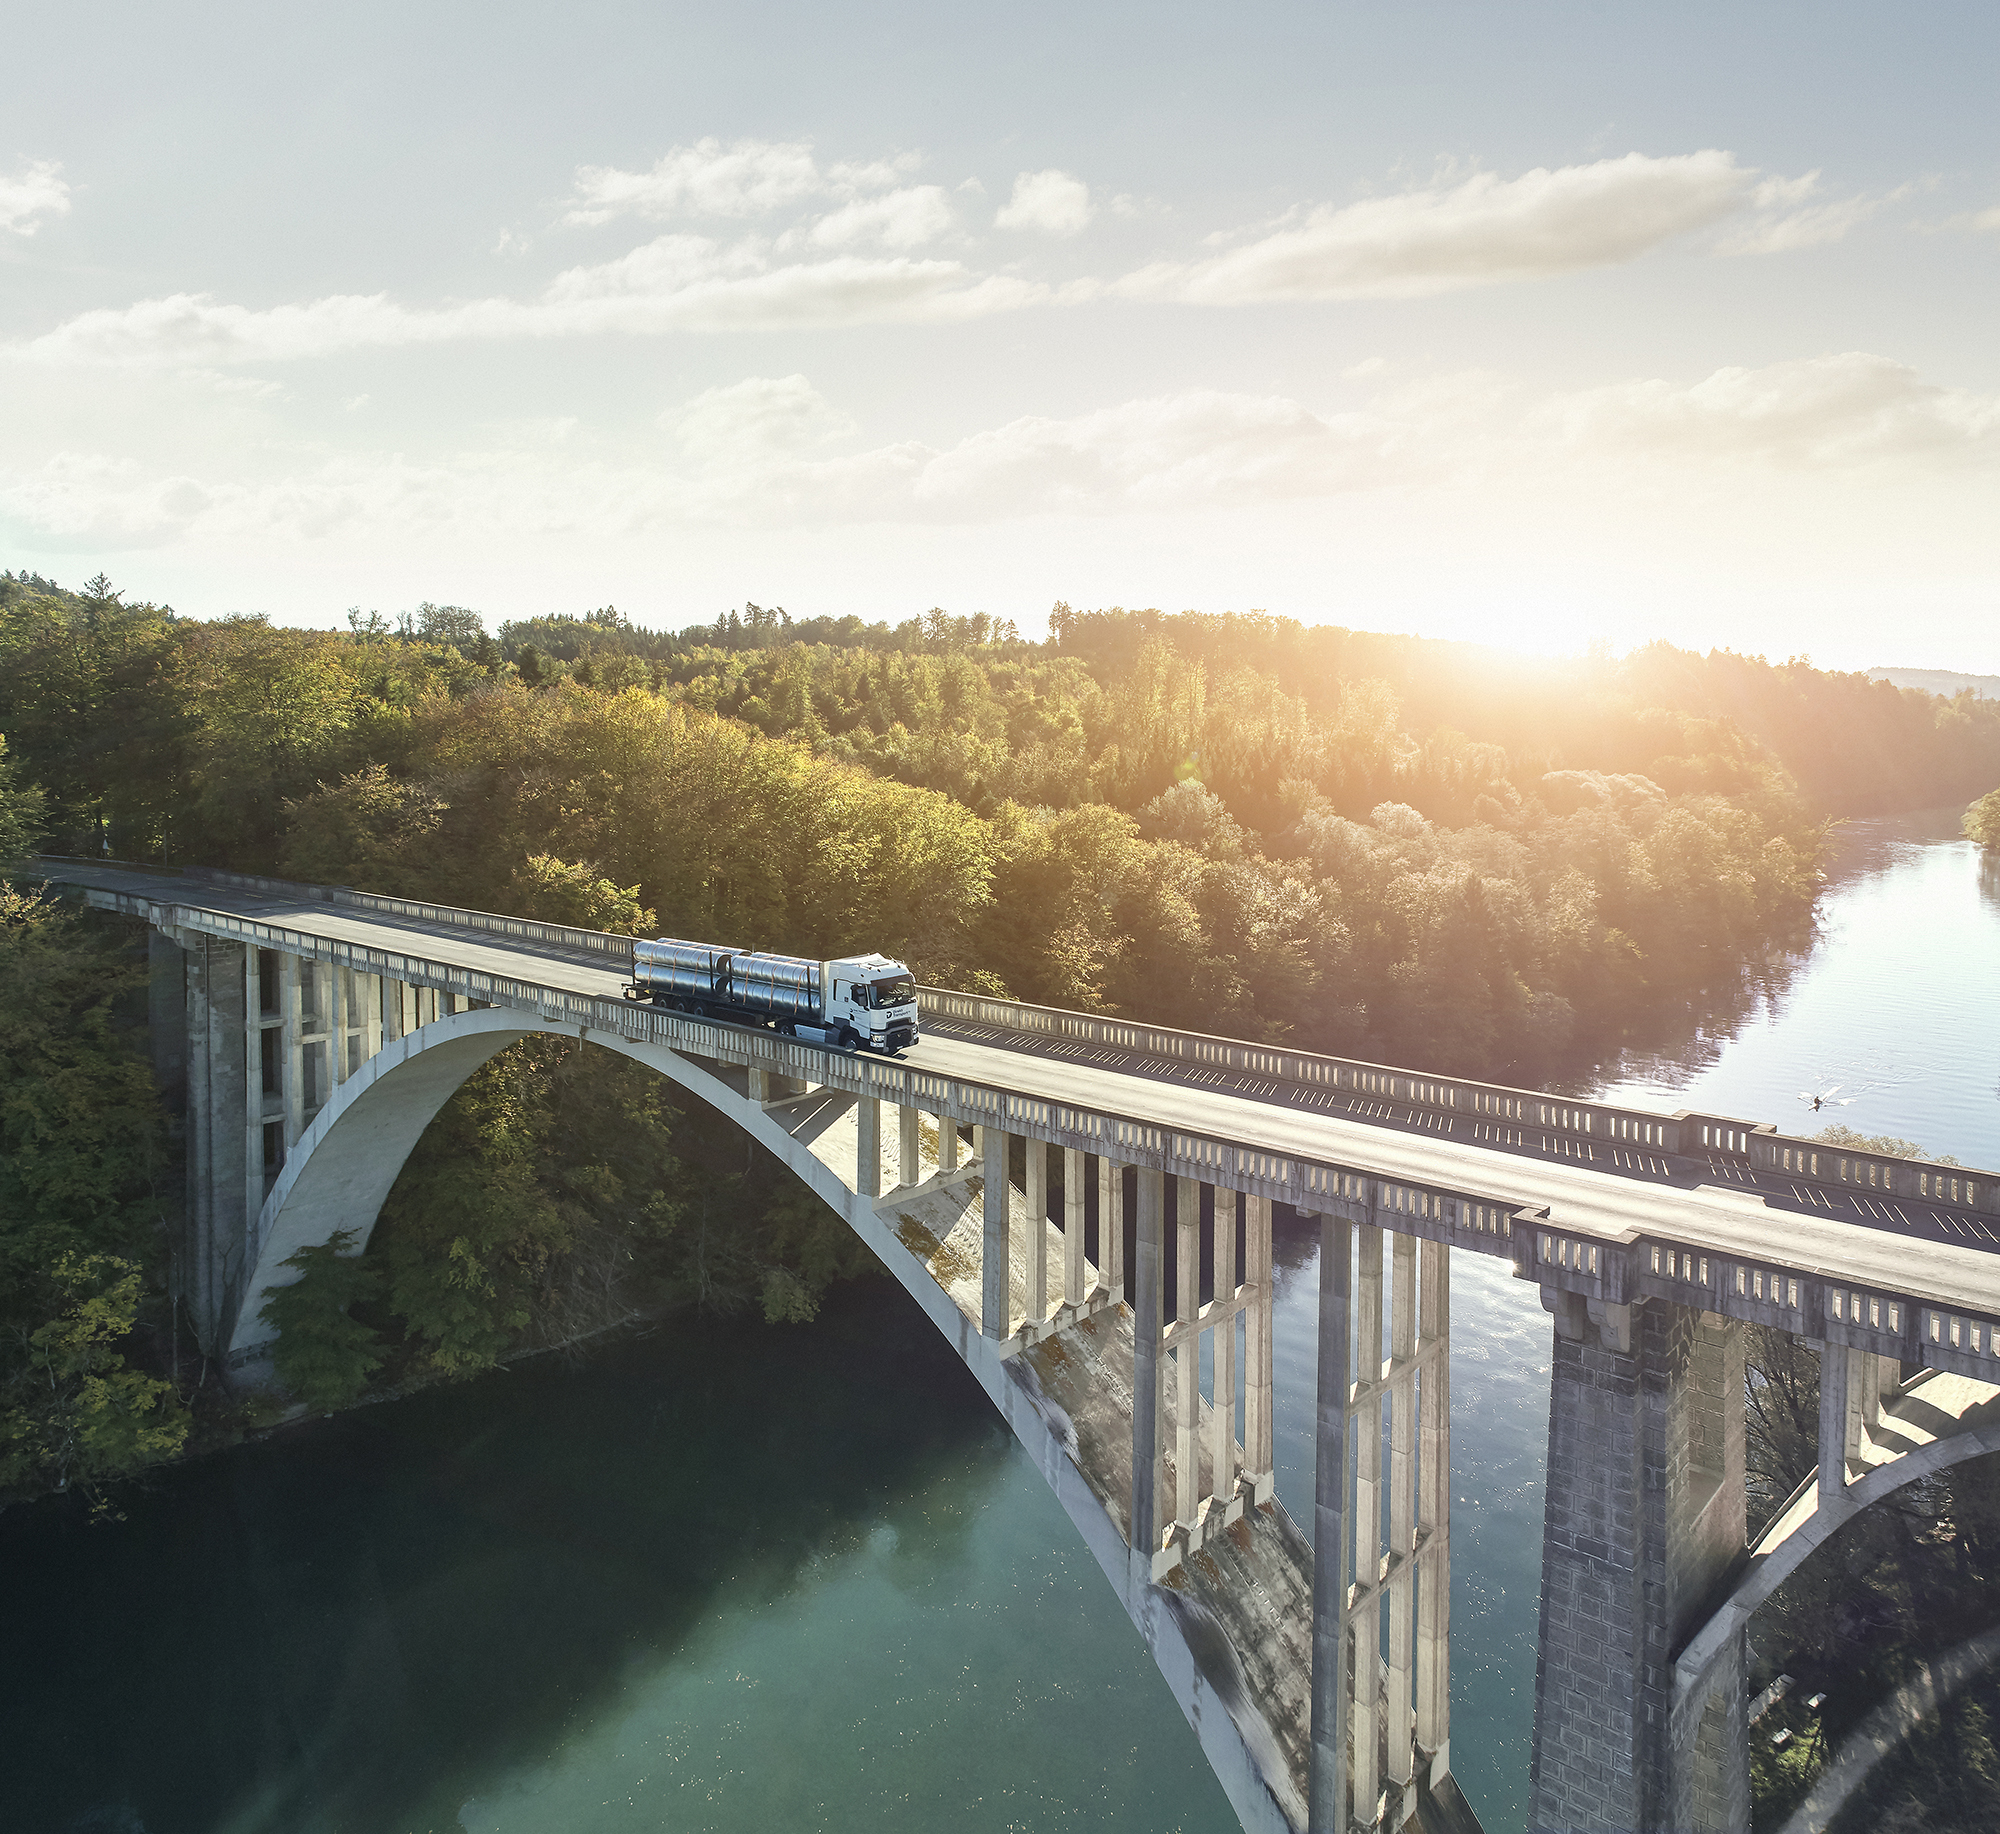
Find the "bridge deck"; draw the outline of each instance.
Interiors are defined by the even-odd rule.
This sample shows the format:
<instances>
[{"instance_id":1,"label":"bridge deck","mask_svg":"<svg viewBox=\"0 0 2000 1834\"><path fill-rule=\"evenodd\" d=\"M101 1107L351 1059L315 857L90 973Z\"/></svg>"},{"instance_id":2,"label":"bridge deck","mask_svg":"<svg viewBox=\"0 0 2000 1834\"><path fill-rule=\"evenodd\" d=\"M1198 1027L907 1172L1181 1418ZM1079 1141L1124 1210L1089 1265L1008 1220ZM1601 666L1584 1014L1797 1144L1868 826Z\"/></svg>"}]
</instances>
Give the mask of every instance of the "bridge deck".
<instances>
[{"instance_id":1,"label":"bridge deck","mask_svg":"<svg viewBox=\"0 0 2000 1834\"><path fill-rule=\"evenodd\" d=\"M1645 1234L1668 1235L1698 1251L1750 1261L1777 1259L1802 1272L1908 1294L1926 1304L2000 1314L2000 1258L1991 1239L1924 1240L1921 1256L1910 1253L1912 1235L1929 1235L1903 1206L1874 1206L1881 1214L1850 1220L1827 1213L1816 1193L1795 1186L1791 1204L1777 1191L1664 1174L1661 1162L1639 1154L1580 1160L1515 1152L1504 1139L1473 1139L1479 1124L1462 1119L1453 1133L1410 1126L1394 1112L1375 1116L1329 1112L1273 1086L1250 1090L1220 1086L1213 1072L1190 1068L1173 1075L1155 1063L1092 1061L1121 1053L1058 1051L1005 1034L933 1026L905 1058L914 1067L1053 1101L1088 1104L1151 1124L1228 1137L1247 1147L1339 1163L1369 1176L1474 1192L1513 1207L1547 1207L1550 1227L1609 1242L1630 1242ZM238 915L334 943L387 950L596 999L616 999L624 975L580 953L438 923L128 866L63 865L64 881L150 901ZM1504 1254L1501 1237L1481 1247Z\"/></svg>"}]
</instances>

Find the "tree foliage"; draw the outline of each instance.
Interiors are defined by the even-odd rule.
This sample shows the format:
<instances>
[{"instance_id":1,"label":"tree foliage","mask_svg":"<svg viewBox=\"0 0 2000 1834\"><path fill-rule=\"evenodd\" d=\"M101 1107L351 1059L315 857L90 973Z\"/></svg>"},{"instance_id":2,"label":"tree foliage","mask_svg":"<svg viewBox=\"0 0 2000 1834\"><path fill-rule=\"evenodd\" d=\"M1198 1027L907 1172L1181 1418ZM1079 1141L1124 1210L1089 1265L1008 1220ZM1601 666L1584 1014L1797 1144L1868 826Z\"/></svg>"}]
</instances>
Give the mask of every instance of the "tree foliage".
<instances>
[{"instance_id":1,"label":"tree foliage","mask_svg":"<svg viewBox=\"0 0 2000 1834\"><path fill-rule=\"evenodd\" d=\"M1977 800L1965 813L1962 826L1965 836L1990 852L2000 852L2000 789L1996 789Z\"/></svg>"},{"instance_id":2,"label":"tree foliage","mask_svg":"<svg viewBox=\"0 0 2000 1834\"><path fill-rule=\"evenodd\" d=\"M326 1244L304 1246L280 1264L296 1273L293 1282L274 1290L261 1308L261 1319L277 1333L272 1359L280 1381L311 1408L332 1410L352 1402L364 1389L383 1356L378 1331L351 1314L351 1308L376 1297L380 1286L380 1266L363 1258L356 1248L354 1230L336 1230Z\"/></svg>"},{"instance_id":3,"label":"tree foliage","mask_svg":"<svg viewBox=\"0 0 2000 1834\"><path fill-rule=\"evenodd\" d=\"M178 1454L186 1440L189 1418L171 1384L128 1366L121 1348L139 1320L143 1278L138 1264L111 1255L62 1253L45 1269L44 1284L53 1302L52 1314L33 1326L17 1319L11 1327L13 1353L0 1396L0 1488L20 1488L40 1480L59 1490L79 1484L100 1513L111 1508L103 1485Z\"/></svg>"}]
</instances>

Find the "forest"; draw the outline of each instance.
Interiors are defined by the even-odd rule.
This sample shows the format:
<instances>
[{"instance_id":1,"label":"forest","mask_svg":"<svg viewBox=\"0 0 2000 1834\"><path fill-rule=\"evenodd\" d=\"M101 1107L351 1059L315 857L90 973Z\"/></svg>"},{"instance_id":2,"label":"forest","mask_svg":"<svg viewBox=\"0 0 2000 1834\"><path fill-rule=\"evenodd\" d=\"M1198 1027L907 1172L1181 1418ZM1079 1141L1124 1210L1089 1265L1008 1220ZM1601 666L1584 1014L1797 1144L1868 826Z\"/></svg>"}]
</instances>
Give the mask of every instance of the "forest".
<instances>
[{"instance_id":1,"label":"forest","mask_svg":"<svg viewBox=\"0 0 2000 1834\"><path fill-rule=\"evenodd\" d=\"M95 581L74 592L32 575L0 574L0 730L7 742L0 849L224 866L637 932L682 934L818 955L879 948L935 983L1453 1072L1558 1083L1629 1039L1728 1004L1808 936L1828 823L1844 815L1969 799L2000 782L2000 704L1933 696L1787 662L1650 647L1560 662L1264 617L1054 608L1045 641L987 616L801 620L755 605L674 634L637 629L612 607L502 624L446 604L309 631L246 616L195 620ZM406 1374L467 1374L524 1345L562 1342L644 1307L690 1302L802 1320L858 1253L742 1148L600 1053L545 1042L503 1054L457 1096L408 1165L366 1256L313 1259L286 1320L293 1389L329 1401ZM124 1467L188 1430L162 1357L117 1366L115 1323L158 1334L159 1241L173 1197L172 1130L147 1100L131 939L19 883L4 911L0 1313L11 1349L0 1485ZM74 1405L23 1404L24 1372L71 1358ZM90 1387L143 1366L169 1381L113 1404ZM91 1407L116 1415L124 1441L82 1453ZM84 1116L120 1150L91 1156Z\"/></svg>"}]
</instances>

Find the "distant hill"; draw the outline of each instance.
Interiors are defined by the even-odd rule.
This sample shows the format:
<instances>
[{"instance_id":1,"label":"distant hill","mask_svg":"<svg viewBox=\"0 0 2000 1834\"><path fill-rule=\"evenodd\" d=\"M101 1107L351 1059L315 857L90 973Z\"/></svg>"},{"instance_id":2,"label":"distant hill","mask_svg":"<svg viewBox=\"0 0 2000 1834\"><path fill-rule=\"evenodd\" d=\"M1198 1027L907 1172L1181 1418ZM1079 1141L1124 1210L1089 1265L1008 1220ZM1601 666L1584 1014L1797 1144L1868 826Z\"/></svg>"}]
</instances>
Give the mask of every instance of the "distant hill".
<instances>
[{"instance_id":1,"label":"distant hill","mask_svg":"<svg viewBox=\"0 0 2000 1834\"><path fill-rule=\"evenodd\" d=\"M1924 691L1951 698L1969 689L1976 698L2000 699L2000 676L1966 674L1949 671L1911 668L1874 667L1865 672L1871 681L1888 682L1899 687Z\"/></svg>"}]
</instances>

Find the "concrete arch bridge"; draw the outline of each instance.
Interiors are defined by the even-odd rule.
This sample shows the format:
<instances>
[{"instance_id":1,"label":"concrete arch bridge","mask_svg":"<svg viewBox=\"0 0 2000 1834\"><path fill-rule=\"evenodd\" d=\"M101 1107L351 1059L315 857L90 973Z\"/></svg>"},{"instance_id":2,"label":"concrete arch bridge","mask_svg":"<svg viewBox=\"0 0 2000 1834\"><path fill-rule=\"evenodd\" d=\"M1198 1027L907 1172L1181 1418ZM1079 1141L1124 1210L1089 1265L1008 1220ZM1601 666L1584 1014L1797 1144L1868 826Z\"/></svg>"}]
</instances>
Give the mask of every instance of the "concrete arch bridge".
<instances>
[{"instance_id":1,"label":"concrete arch bridge","mask_svg":"<svg viewBox=\"0 0 2000 1834\"><path fill-rule=\"evenodd\" d=\"M1496 1255L1537 1288L1555 1326L1531 1816L1536 1830L1748 1829L1744 1634L1786 1559L1874 1500L1902 1456L1913 1472L1989 1431L1982 1399L2000 1386L2000 1176L1831 1148L1727 1116L1642 1111L926 988L923 1039L901 1060L856 1056L624 1002L631 939L408 900L215 873L48 860L42 872L152 926L155 1040L186 1105L190 1196L174 1277L206 1350L242 1365L265 1353L260 1307L294 1249L348 1227L364 1236L422 1127L470 1072L517 1038L555 1031L625 1053L708 1102L783 1160L856 1230L950 1340L1044 1474L1148 1645L1246 1829L1341 1834L1355 1827L1476 1827L1450 1769L1450 1267L1454 1254ZM1742 1327L1754 1321L1822 1346L1822 1472L1757 1548L1745 1544ZM1317 1220L1321 1240L1313 1514L1303 1533L1273 1496L1270 1233L1275 1204Z\"/></svg>"}]
</instances>

